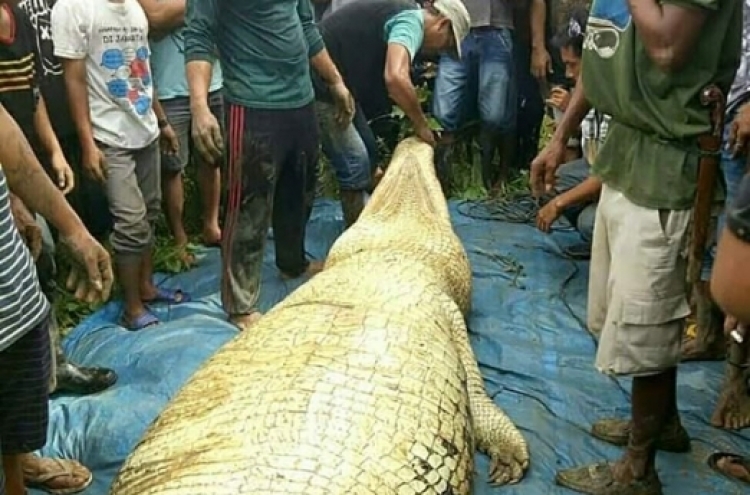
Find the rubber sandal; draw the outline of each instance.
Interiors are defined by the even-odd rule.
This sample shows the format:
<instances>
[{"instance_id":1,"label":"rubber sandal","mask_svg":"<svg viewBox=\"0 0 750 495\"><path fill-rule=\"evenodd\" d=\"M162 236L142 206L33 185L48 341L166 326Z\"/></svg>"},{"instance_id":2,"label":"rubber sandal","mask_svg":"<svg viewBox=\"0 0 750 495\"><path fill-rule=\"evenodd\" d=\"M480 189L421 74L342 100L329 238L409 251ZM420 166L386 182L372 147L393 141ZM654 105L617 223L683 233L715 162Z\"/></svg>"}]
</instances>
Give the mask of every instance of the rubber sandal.
<instances>
[{"instance_id":1,"label":"rubber sandal","mask_svg":"<svg viewBox=\"0 0 750 495\"><path fill-rule=\"evenodd\" d=\"M719 468L718 463L720 460L726 458L730 464L738 464L745 469L750 476L750 459L744 457L739 455L726 452L717 452L710 455L706 461L708 466L715 472L727 479L748 485L750 485L750 479L746 480L729 475Z\"/></svg>"},{"instance_id":2,"label":"rubber sandal","mask_svg":"<svg viewBox=\"0 0 750 495\"><path fill-rule=\"evenodd\" d=\"M78 462L70 460L44 458L40 460L47 465L51 464L58 468L57 470L51 470L45 474L33 475L28 472L24 472L24 482L28 488L39 490L55 495L68 495L81 492L90 486L93 480L93 474L86 468ZM86 478L82 483L75 487L65 488L52 488L47 486L50 481L65 477L72 478L76 470L85 470L88 474Z\"/></svg>"},{"instance_id":3,"label":"rubber sandal","mask_svg":"<svg viewBox=\"0 0 750 495\"><path fill-rule=\"evenodd\" d=\"M157 287L157 295L153 298L148 300L144 300L144 303L149 304L156 304L163 303L175 305L190 302L191 298L189 294L179 289L173 291L165 288Z\"/></svg>"},{"instance_id":4,"label":"rubber sandal","mask_svg":"<svg viewBox=\"0 0 750 495\"><path fill-rule=\"evenodd\" d=\"M161 322L159 320L154 314L149 311L145 311L133 320L127 320L124 314L120 317L119 325L131 331L137 331L149 327L157 325Z\"/></svg>"}]
</instances>

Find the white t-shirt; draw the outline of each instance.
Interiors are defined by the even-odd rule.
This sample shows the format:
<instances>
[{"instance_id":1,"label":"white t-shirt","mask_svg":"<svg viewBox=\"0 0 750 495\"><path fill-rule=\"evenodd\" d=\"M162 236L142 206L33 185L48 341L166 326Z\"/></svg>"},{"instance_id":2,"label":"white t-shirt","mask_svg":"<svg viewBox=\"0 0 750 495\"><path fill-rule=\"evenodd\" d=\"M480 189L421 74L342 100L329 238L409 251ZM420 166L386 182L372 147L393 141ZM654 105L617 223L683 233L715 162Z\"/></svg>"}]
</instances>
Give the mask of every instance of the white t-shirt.
<instances>
[{"instance_id":1,"label":"white t-shirt","mask_svg":"<svg viewBox=\"0 0 750 495\"><path fill-rule=\"evenodd\" d=\"M58 0L53 9L51 17L51 26L55 55L60 58L86 61L89 105L94 139L110 146L127 149L141 149L152 143L159 135L157 119L152 107L153 95L153 85L149 61L150 55L148 40L148 19L137 0Z\"/></svg>"}]
</instances>

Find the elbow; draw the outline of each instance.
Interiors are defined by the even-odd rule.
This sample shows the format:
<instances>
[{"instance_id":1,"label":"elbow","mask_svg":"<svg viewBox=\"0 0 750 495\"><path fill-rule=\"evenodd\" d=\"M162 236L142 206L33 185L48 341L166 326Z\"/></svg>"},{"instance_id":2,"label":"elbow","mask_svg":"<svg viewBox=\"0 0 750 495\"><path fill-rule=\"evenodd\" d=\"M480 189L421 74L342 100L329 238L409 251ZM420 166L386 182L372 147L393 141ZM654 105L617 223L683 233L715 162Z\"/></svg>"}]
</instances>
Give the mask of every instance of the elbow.
<instances>
[{"instance_id":1,"label":"elbow","mask_svg":"<svg viewBox=\"0 0 750 495\"><path fill-rule=\"evenodd\" d=\"M399 95L403 94L403 89L411 83L410 79L405 77L401 74L388 71L385 75L385 83L388 94L390 98L396 100Z\"/></svg>"},{"instance_id":2,"label":"elbow","mask_svg":"<svg viewBox=\"0 0 750 495\"><path fill-rule=\"evenodd\" d=\"M674 73L679 71L683 68L686 61L686 57L681 55L671 43L667 42L666 43L657 45L658 46L647 47L648 56L657 68L666 73Z\"/></svg>"}]
</instances>

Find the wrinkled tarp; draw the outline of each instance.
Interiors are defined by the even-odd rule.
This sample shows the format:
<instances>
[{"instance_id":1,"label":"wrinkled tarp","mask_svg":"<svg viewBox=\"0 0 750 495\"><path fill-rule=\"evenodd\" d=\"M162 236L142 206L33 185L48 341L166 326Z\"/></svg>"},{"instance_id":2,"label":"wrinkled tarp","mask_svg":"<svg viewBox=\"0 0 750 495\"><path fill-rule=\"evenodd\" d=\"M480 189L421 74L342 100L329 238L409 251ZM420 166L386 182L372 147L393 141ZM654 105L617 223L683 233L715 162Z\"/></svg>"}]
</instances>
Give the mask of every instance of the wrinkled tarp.
<instances>
[{"instance_id":1,"label":"wrinkled tarp","mask_svg":"<svg viewBox=\"0 0 750 495\"><path fill-rule=\"evenodd\" d=\"M618 455L619 449L596 440L587 433L590 424L598 418L629 414L628 381L617 382L596 372L592 364L596 344L583 327L588 263L572 261L561 255L561 247L578 243L576 234L562 230L546 236L530 226L469 218L453 203L452 208L455 226L470 256L474 274L473 310L470 320L471 339L490 394L520 428L529 442L532 461L527 477L518 485L494 489L487 484L488 460L478 455L475 493L479 495L570 493L553 485L555 470ZM119 383L112 389L90 397L60 397L52 400L49 442L42 454L76 458L92 469L96 479L85 495L105 495L119 468L152 421L199 365L236 334L222 313L218 294L219 255L214 249L204 256L200 266L190 272L159 281L165 286L187 289L194 297L194 302L157 311L164 324L139 332L128 332L115 324L120 306L114 302L79 325L64 342L65 350L75 363L113 367L120 375ZM686 426L693 439L693 453L684 455L659 453L658 463L666 494L746 494L742 486L715 476L704 462L708 454L718 449L750 454L750 435L717 430L708 423L721 383L724 363L694 363L680 367L679 404ZM341 214L337 204L322 202L316 206L308 231L308 251L314 257L322 259L341 230ZM275 271L271 242L263 271L262 309L270 308L300 283L282 281Z\"/></svg>"}]
</instances>

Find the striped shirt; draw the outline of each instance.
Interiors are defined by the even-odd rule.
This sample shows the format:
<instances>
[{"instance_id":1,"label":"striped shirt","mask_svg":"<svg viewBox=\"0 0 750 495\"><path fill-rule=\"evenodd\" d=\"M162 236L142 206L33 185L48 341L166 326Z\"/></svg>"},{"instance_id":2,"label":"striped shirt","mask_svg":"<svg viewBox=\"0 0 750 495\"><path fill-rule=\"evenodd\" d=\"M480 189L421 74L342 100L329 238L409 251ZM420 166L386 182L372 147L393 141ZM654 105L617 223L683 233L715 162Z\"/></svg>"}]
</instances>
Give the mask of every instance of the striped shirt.
<instances>
[{"instance_id":1,"label":"striped shirt","mask_svg":"<svg viewBox=\"0 0 750 495\"><path fill-rule=\"evenodd\" d=\"M40 323L49 311L49 304L42 292L37 276L34 262L17 229L10 209L9 192L4 172L0 166L0 353L7 348Z\"/></svg>"},{"instance_id":2,"label":"striped shirt","mask_svg":"<svg viewBox=\"0 0 750 495\"><path fill-rule=\"evenodd\" d=\"M39 97L39 79L41 72L35 32L28 15L17 6L13 6L3 3L0 7L6 11L12 22L10 35L6 38L0 36L0 102L19 126L39 158L46 158L47 153L42 149L35 125L35 115Z\"/></svg>"}]
</instances>

